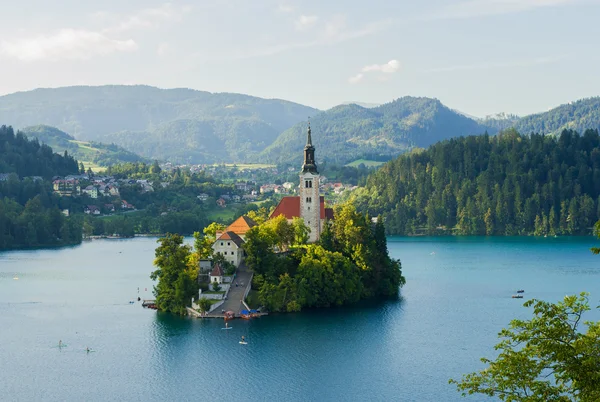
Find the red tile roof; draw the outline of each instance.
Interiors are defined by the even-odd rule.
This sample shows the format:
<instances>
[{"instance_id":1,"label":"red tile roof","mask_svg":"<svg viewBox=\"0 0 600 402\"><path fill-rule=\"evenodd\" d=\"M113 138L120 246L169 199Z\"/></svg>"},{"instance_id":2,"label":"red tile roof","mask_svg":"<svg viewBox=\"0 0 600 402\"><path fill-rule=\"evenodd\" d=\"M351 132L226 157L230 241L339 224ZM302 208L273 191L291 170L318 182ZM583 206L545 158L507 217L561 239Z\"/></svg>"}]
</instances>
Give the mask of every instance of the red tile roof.
<instances>
[{"instance_id":1,"label":"red tile roof","mask_svg":"<svg viewBox=\"0 0 600 402\"><path fill-rule=\"evenodd\" d=\"M241 247L244 242L242 238L235 233L231 231L227 231L222 234L222 235L218 237L217 241L229 240L234 242L238 247Z\"/></svg>"},{"instance_id":2,"label":"red tile roof","mask_svg":"<svg viewBox=\"0 0 600 402\"><path fill-rule=\"evenodd\" d=\"M246 216L242 216L237 219L225 229L226 232L229 231L233 232L238 235L243 235L251 228L258 224L250 218Z\"/></svg>"},{"instance_id":3,"label":"red tile roof","mask_svg":"<svg viewBox=\"0 0 600 402\"><path fill-rule=\"evenodd\" d=\"M292 219L295 217L300 217L300 196L287 196L282 198L280 202L276 208L270 216L270 218L274 218L280 215L284 215L288 219ZM324 206L324 197L320 195L320 219L332 219L333 215L331 212L331 218L327 217L326 209Z\"/></svg>"},{"instance_id":4,"label":"red tile roof","mask_svg":"<svg viewBox=\"0 0 600 402\"><path fill-rule=\"evenodd\" d=\"M223 271L220 265L221 264L215 264L214 268L213 269L210 274L212 276L223 276Z\"/></svg>"}]
</instances>

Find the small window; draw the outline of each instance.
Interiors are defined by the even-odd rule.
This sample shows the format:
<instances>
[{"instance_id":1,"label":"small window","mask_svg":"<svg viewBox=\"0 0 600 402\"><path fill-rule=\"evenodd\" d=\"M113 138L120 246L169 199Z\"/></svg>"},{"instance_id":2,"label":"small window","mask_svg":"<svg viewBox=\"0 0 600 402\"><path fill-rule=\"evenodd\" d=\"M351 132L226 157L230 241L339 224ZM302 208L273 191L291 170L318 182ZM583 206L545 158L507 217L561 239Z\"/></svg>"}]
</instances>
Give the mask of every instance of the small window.
<instances>
[{"instance_id":1,"label":"small window","mask_svg":"<svg viewBox=\"0 0 600 402\"><path fill-rule=\"evenodd\" d=\"M219 244L222 246L225 244L222 242Z\"/></svg>"},{"instance_id":2,"label":"small window","mask_svg":"<svg viewBox=\"0 0 600 402\"><path fill-rule=\"evenodd\" d=\"M227 242L227 246L230 246L230 242Z\"/></svg>"},{"instance_id":3,"label":"small window","mask_svg":"<svg viewBox=\"0 0 600 402\"><path fill-rule=\"evenodd\" d=\"M308 208L308 211L310 211L310 205Z\"/></svg>"}]
</instances>

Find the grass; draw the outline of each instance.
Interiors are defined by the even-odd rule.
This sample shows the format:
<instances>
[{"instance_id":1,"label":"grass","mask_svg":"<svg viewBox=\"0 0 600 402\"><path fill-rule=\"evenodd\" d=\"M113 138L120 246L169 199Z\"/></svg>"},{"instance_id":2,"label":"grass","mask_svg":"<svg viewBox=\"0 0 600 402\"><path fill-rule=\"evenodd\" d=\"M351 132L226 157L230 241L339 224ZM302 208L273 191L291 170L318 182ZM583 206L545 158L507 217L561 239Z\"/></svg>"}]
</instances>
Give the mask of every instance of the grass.
<instances>
[{"instance_id":1,"label":"grass","mask_svg":"<svg viewBox=\"0 0 600 402\"><path fill-rule=\"evenodd\" d=\"M232 222L235 216L236 211L228 207L223 208L216 206L215 207L207 210L206 212L207 216L210 221L217 221L219 220L223 222L228 222L228 223Z\"/></svg>"},{"instance_id":2,"label":"grass","mask_svg":"<svg viewBox=\"0 0 600 402\"><path fill-rule=\"evenodd\" d=\"M84 165L86 172L88 168L91 168L94 173L100 173L104 171L105 171L106 167L101 166L89 161L86 161L80 160Z\"/></svg>"},{"instance_id":3,"label":"grass","mask_svg":"<svg viewBox=\"0 0 600 402\"><path fill-rule=\"evenodd\" d=\"M202 295L203 294L225 294L225 291L203 291Z\"/></svg>"},{"instance_id":4,"label":"grass","mask_svg":"<svg viewBox=\"0 0 600 402\"><path fill-rule=\"evenodd\" d=\"M358 167L361 163L365 165L367 167L377 167L382 165L386 163L386 162L370 160L363 159L359 159L352 162L345 165L345 166L354 167Z\"/></svg>"}]
</instances>

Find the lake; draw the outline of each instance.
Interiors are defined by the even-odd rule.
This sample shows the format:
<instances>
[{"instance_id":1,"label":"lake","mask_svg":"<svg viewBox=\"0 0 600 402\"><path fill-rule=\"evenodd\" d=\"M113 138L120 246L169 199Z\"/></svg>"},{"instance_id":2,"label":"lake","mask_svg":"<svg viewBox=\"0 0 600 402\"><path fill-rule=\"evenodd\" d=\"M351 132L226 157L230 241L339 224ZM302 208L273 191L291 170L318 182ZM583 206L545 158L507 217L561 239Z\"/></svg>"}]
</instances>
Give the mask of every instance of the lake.
<instances>
[{"instance_id":1,"label":"lake","mask_svg":"<svg viewBox=\"0 0 600 402\"><path fill-rule=\"evenodd\" d=\"M401 259L407 282L400 301L358 307L264 317L252 321L234 320L232 330L222 331L223 321L180 318L144 309L134 299L152 298L150 274L157 239L97 240L71 248L0 253L0 399L10 401L149 401L226 400L247 401L265 400L316 401L334 400L465 401L447 381L482 367L479 357L493 357L497 332L513 318L528 318L531 311L521 306L528 297L556 301L568 294L591 291L591 305L596 306L600 298L600 256L593 256L588 249L598 242L592 238L389 238L387 243L392 256ZM511 299L511 295L518 289L526 289L524 300ZM248 346L238 344L241 334L247 337ZM597 310L589 314L588 319L600 320ZM59 350L59 339L68 346ZM484 400L481 396L467 400Z\"/></svg>"}]
</instances>

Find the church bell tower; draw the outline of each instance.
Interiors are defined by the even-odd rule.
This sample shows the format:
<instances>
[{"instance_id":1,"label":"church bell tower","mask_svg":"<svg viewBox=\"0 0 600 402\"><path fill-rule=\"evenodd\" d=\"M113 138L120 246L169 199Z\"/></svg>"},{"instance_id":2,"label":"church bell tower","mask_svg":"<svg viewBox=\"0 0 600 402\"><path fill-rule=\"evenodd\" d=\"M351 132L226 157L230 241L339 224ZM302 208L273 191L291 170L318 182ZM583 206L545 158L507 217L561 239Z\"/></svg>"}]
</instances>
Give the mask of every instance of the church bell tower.
<instances>
[{"instance_id":1,"label":"church bell tower","mask_svg":"<svg viewBox=\"0 0 600 402\"><path fill-rule=\"evenodd\" d=\"M310 244L319 240L321 229L320 201L319 192L319 174L314 156L315 148L312 143L310 123L309 122L307 132L307 142L304 148L304 160L300 174L300 217L304 219L304 223L310 228L309 239Z\"/></svg>"}]
</instances>

